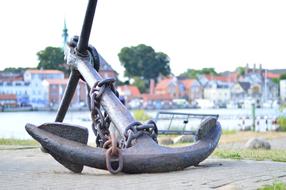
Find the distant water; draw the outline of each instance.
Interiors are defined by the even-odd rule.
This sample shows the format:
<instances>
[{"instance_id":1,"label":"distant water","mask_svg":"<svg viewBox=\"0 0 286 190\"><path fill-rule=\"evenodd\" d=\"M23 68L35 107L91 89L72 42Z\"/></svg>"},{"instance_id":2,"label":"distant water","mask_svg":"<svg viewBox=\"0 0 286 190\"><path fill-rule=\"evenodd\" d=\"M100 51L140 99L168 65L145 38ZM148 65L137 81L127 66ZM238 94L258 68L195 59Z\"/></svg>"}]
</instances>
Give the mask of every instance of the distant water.
<instances>
[{"instance_id":1,"label":"distant water","mask_svg":"<svg viewBox=\"0 0 286 190\"><path fill-rule=\"evenodd\" d=\"M0 112L0 138L11 138L28 139L32 139L25 130L25 123L31 123L37 125L47 122L53 122L56 116L56 112ZM249 117L249 119L245 119L244 125L251 125L251 110L241 109L186 109L182 110L167 110L170 111L188 113L214 114L220 114L219 120L221 124L224 129L237 129L241 128L242 118L246 118ZM91 129L90 113L87 111L79 111L77 112L68 112L65 118L64 123L70 123L80 125L85 127L89 129L90 134L89 140L94 140L95 138ZM265 121L266 115L269 120L274 119L281 114L279 110L271 109L256 109L256 115L260 122L260 126ZM151 117L155 117L158 111L151 110L153 111L146 111ZM260 127L262 131L266 129L267 126ZM272 122L268 122L269 127ZM264 127L265 129L262 129Z\"/></svg>"},{"instance_id":2,"label":"distant water","mask_svg":"<svg viewBox=\"0 0 286 190\"><path fill-rule=\"evenodd\" d=\"M56 112L0 112L0 123L1 121L0 130L0 138L13 138L28 139L32 139L26 131L25 128L26 123L30 123L32 124L39 125L48 122L52 122L54 121L56 116ZM64 122L66 123L70 123L79 125L84 126L88 128L91 126L90 121L84 121L85 118L90 118L90 116L89 112L85 111L83 112L68 112L65 118Z\"/></svg>"}]
</instances>

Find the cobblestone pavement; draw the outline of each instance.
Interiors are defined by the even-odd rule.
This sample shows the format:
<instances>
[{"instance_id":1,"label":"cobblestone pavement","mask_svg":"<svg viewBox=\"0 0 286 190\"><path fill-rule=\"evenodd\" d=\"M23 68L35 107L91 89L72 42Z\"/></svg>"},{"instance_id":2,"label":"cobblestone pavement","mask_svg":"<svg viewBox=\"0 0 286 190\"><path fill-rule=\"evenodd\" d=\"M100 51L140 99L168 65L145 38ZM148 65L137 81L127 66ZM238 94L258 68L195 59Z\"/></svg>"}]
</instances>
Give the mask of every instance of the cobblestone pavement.
<instances>
[{"instance_id":1,"label":"cobblestone pavement","mask_svg":"<svg viewBox=\"0 0 286 190\"><path fill-rule=\"evenodd\" d=\"M171 172L167 173L149 174L126 174L112 175L105 171L86 167L81 175L72 173L56 162L50 155L42 153L37 147L32 149L0 150L0 190L11 189L102 189L106 190L113 189L123 189L127 190L138 189L205 189L255 189L267 184L271 184L275 181L279 181L286 182L286 163L273 162L267 161L240 161L217 159L208 159L200 164L198 167L190 167L182 171Z\"/></svg>"}]
</instances>

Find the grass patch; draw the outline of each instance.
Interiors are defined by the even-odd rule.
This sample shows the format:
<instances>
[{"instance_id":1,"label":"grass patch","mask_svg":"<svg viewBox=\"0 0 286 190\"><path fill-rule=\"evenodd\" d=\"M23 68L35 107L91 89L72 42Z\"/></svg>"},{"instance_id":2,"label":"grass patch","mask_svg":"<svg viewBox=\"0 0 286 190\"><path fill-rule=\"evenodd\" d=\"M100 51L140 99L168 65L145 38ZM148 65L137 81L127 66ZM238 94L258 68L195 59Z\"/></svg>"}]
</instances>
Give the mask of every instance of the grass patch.
<instances>
[{"instance_id":1,"label":"grass patch","mask_svg":"<svg viewBox=\"0 0 286 190\"><path fill-rule=\"evenodd\" d=\"M222 135L226 135L235 134L239 132L236 130L227 130L223 129L222 131Z\"/></svg>"},{"instance_id":2,"label":"grass patch","mask_svg":"<svg viewBox=\"0 0 286 190\"><path fill-rule=\"evenodd\" d=\"M228 151L224 150L216 149L214 153L212 154L216 157L227 159L241 159L241 156L239 152L235 151Z\"/></svg>"},{"instance_id":3,"label":"grass patch","mask_svg":"<svg viewBox=\"0 0 286 190\"><path fill-rule=\"evenodd\" d=\"M28 145L30 146L35 145L39 145L39 143L34 140L25 140L21 139L7 138L0 138L0 145Z\"/></svg>"},{"instance_id":4,"label":"grass patch","mask_svg":"<svg viewBox=\"0 0 286 190\"><path fill-rule=\"evenodd\" d=\"M286 190L286 184L282 182L275 182L271 185L270 185L262 186L264 187L257 189L260 190Z\"/></svg>"},{"instance_id":5,"label":"grass patch","mask_svg":"<svg viewBox=\"0 0 286 190\"><path fill-rule=\"evenodd\" d=\"M241 143L247 142L250 138L257 137L258 137L270 140L273 139L281 138L285 138L286 136L286 132L266 132L262 132L244 131L238 131L234 133L229 132L228 134L224 134L224 132L222 135L219 143L221 144L232 143L243 142Z\"/></svg>"},{"instance_id":6,"label":"grass patch","mask_svg":"<svg viewBox=\"0 0 286 190\"><path fill-rule=\"evenodd\" d=\"M136 110L132 113L134 114L134 118L139 121L146 121L151 119L151 117L147 114L146 113L144 110Z\"/></svg>"},{"instance_id":7,"label":"grass patch","mask_svg":"<svg viewBox=\"0 0 286 190\"><path fill-rule=\"evenodd\" d=\"M243 149L233 150L223 149L217 148L212 155L215 157L227 159L247 159L260 161L263 160L269 160L281 162L286 162L286 150L267 150L257 149L259 150Z\"/></svg>"}]
</instances>

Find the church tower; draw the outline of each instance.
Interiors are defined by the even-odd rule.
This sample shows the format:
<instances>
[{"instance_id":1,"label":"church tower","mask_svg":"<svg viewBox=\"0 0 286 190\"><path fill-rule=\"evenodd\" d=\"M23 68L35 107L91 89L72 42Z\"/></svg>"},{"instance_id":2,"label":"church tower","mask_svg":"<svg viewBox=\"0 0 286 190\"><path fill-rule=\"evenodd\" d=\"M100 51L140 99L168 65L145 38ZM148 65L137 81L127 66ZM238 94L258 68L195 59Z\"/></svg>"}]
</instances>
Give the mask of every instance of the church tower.
<instances>
[{"instance_id":1,"label":"church tower","mask_svg":"<svg viewBox=\"0 0 286 190\"><path fill-rule=\"evenodd\" d=\"M66 20L64 20L64 27L62 36L63 38L63 48L65 51L66 47L68 40L68 30L66 24Z\"/></svg>"}]
</instances>

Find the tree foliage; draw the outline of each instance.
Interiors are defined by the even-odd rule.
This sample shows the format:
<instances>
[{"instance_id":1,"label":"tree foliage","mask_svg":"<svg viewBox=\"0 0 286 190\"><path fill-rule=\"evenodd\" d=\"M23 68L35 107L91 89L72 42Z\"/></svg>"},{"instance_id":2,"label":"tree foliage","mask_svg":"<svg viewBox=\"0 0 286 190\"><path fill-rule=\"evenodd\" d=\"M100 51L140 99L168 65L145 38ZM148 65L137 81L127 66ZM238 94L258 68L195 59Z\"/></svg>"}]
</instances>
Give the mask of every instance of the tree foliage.
<instances>
[{"instance_id":1,"label":"tree foliage","mask_svg":"<svg viewBox=\"0 0 286 190\"><path fill-rule=\"evenodd\" d=\"M40 69L55 69L63 71L66 73L68 73L68 67L65 63L64 58L64 52L62 48L56 47L49 47L51 46L47 47L43 50L39 51L37 54L39 62L37 68Z\"/></svg>"},{"instance_id":2,"label":"tree foliage","mask_svg":"<svg viewBox=\"0 0 286 190\"><path fill-rule=\"evenodd\" d=\"M280 75L280 80L285 80L286 78L286 73Z\"/></svg>"},{"instance_id":3,"label":"tree foliage","mask_svg":"<svg viewBox=\"0 0 286 190\"><path fill-rule=\"evenodd\" d=\"M125 70L124 76L131 78L136 77L142 77L147 80L154 79L156 80L160 75L167 76L170 74L169 57L165 54L161 52L155 52L153 48L149 46L143 45L145 44L141 44L137 46L127 47L122 48L119 54L118 54L120 62L124 66Z\"/></svg>"},{"instance_id":4,"label":"tree foliage","mask_svg":"<svg viewBox=\"0 0 286 190\"><path fill-rule=\"evenodd\" d=\"M242 67L240 66L236 68L237 73L238 71L239 76L245 76L246 72L246 71L245 67Z\"/></svg>"},{"instance_id":5,"label":"tree foliage","mask_svg":"<svg viewBox=\"0 0 286 190\"><path fill-rule=\"evenodd\" d=\"M15 68L17 67L9 67L7 68L6 68L3 70L4 72L17 73L21 74L22 73L26 70L28 69L32 69L30 68L26 67L28 68L21 67Z\"/></svg>"},{"instance_id":6,"label":"tree foliage","mask_svg":"<svg viewBox=\"0 0 286 190\"><path fill-rule=\"evenodd\" d=\"M133 78L134 80L132 83L132 85L136 86L139 90L141 92L145 92L147 91L148 83L147 81L139 77L135 77Z\"/></svg>"},{"instance_id":7,"label":"tree foliage","mask_svg":"<svg viewBox=\"0 0 286 190\"><path fill-rule=\"evenodd\" d=\"M200 70L190 69L186 69L188 70L183 73L179 75L181 76L179 77L184 77L193 79L197 78L198 75L206 74L207 75L213 74L211 75L217 75L217 73L214 68L204 68Z\"/></svg>"}]
</instances>

